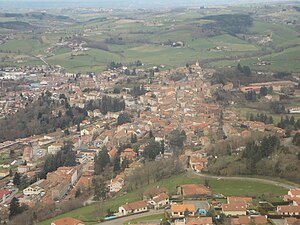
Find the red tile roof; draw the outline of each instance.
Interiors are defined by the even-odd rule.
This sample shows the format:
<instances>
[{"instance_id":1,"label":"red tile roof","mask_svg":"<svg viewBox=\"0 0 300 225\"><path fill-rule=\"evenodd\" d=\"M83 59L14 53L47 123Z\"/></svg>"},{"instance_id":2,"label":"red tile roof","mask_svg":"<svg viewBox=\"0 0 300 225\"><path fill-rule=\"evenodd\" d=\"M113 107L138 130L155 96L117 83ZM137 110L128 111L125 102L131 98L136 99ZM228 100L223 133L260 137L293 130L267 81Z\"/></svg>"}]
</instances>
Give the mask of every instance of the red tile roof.
<instances>
[{"instance_id":1,"label":"red tile roof","mask_svg":"<svg viewBox=\"0 0 300 225\"><path fill-rule=\"evenodd\" d=\"M53 224L58 225L83 225L83 222L79 220L72 218L62 218L57 220L56 220L52 222Z\"/></svg>"},{"instance_id":2,"label":"red tile roof","mask_svg":"<svg viewBox=\"0 0 300 225\"><path fill-rule=\"evenodd\" d=\"M139 201L137 202L127 203L127 204L120 206L122 207L127 211L129 211L143 208L147 207L147 203L144 201Z\"/></svg>"}]
</instances>

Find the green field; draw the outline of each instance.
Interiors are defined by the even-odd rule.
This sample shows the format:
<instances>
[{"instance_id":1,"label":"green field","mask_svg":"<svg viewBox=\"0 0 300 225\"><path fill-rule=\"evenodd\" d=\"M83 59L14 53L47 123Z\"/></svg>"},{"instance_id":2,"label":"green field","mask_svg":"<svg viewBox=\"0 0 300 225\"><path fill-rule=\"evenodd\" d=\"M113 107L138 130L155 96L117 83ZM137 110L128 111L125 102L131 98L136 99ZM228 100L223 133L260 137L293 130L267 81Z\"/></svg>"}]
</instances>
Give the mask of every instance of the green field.
<instances>
[{"instance_id":1,"label":"green field","mask_svg":"<svg viewBox=\"0 0 300 225\"><path fill-rule=\"evenodd\" d=\"M285 20L300 20L300 16L289 5L287 11L283 12L280 5L268 8L261 6L256 7L252 17L254 21L252 27L244 33L236 35L225 32L207 35L201 28L206 24L215 22L201 18L210 15L249 13L252 9L242 6L220 8L216 11L211 9L183 9L155 11L138 11L126 12L117 10L112 13L98 14L85 9L81 12L70 10L66 11L66 15L81 22L68 25L54 21L48 21L29 19L23 19L35 26L56 28L49 33L44 30L34 31L18 31L13 38L0 45L1 54L9 56L9 60L1 61L0 66L16 65L15 55L23 54L27 55L29 59L19 65L38 65L42 63L38 60L32 59L33 56L42 55L51 64L64 66L67 71L74 72L99 72L105 69L108 63L112 61L121 62L126 65L140 59L146 68L156 65L164 65L169 68L178 67L199 60L207 66L218 68L235 65L239 62L257 70L280 71L288 71L299 72L300 31L296 24L286 25ZM108 51L100 50L94 47L88 51L78 52L71 52L70 48L60 48L55 46L61 37L65 40L71 40L76 36L83 37L87 40L105 43L105 39L120 40L115 43L107 42ZM248 41L247 36L265 36L271 35L273 42L264 46L252 41ZM167 42L182 41L185 46L181 48L174 48L163 44ZM270 66L256 66L258 57L271 62ZM0 17L1 22L18 20L14 18ZM276 22L268 21L263 17L275 18ZM62 12L58 10L51 10L56 15ZM53 49L52 54L46 53L49 49ZM7 29L1 29L0 32L7 33ZM216 47L220 46L221 50L213 51ZM266 50L268 53L262 56Z\"/></svg>"},{"instance_id":2,"label":"green field","mask_svg":"<svg viewBox=\"0 0 300 225\"><path fill-rule=\"evenodd\" d=\"M166 187L170 193L176 193L176 186L183 184L201 183L202 185L204 182L204 178L194 175L181 175L159 181L159 182L151 184L143 188L127 193L121 193L117 196L105 202L100 206L97 204L92 205L77 209L67 213L61 215L49 220L39 223L39 225L49 225L51 221L59 218L66 217L73 217L77 218L81 220L88 221L99 219L106 213L107 209L117 210L119 206L127 202L131 202L135 201L140 200L143 192L147 188L159 186L162 187ZM220 193L226 196L260 196L267 193L271 193L277 196L284 195L287 191L286 189L273 185L258 182L241 180L237 180L209 179L209 183L214 194L215 193ZM86 223L89 224L94 224L92 223Z\"/></svg>"}]
</instances>

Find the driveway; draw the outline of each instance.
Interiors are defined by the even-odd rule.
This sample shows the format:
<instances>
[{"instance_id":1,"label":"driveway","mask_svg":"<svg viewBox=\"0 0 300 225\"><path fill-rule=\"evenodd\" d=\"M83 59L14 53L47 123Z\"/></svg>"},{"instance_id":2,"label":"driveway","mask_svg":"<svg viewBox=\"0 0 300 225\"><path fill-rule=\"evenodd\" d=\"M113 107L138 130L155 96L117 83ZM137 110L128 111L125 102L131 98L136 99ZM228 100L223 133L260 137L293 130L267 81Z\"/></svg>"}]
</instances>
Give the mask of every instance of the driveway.
<instances>
[{"instance_id":1,"label":"driveway","mask_svg":"<svg viewBox=\"0 0 300 225\"><path fill-rule=\"evenodd\" d=\"M164 213L164 212L163 208L162 210L152 210L148 212L143 213L129 216L120 218L118 219L113 220L100 223L97 225L122 225L127 221L140 218L147 216L162 214Z\"/></svg>"}]
</instances>

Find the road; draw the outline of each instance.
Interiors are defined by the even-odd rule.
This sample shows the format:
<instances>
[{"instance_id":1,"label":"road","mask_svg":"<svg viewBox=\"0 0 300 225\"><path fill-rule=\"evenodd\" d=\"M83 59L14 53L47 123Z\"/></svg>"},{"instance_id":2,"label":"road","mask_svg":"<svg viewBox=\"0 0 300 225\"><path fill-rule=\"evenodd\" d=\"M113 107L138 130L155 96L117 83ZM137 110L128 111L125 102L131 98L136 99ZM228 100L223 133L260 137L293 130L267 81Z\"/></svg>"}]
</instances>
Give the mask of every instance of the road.
<instances>
[{"instance_id":1,"label":"road","mask_svg":"<svg viewBox=\"0 0 300 225\"><path fill-rule=\"evenodd\" d=\"M113 220L100 223L97 225L122 225L127 221L140 218L147 216L157 215L159 214L163 214L164 212L163 208L162 210L152 210L148 212L140 214L132 215L127 217L123 217L118 219Z\"/></svg>"},{"instance_id":2,"label":"road","mask_svg":"<svg viewBox=\"0 0 300 225\"><path fill-rule=\"evenodd\" d=\"M194 171L190 171L190 173L192 173L198 176L203 177L219 179L230 180L243 180L254 181L263 183L268 184L270 184L288 189L295 189L299 188L300 185L289 183L283 183L279 181L265 179L261 178L247 177L239 177L229 176L231 177L215 176L206 174L198 173Z\"/></svg>"}]
</instances>

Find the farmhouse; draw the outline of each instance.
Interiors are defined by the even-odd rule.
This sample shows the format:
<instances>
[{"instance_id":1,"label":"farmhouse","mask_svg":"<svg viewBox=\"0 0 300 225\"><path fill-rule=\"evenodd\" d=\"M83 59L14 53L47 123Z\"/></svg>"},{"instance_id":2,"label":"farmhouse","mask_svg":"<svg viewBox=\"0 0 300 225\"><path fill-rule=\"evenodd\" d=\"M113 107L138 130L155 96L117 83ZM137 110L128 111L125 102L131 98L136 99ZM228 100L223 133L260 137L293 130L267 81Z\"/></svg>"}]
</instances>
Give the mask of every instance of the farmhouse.
<instances>
[{"instance_id":1,"label":"farmhouse","mask_svg":"<svg viewBox=\"0 0 300 225\"><path fill-rule=\"evenodd\" d=\"M128 203L119 207L119 213L123 214L121 215L126 215L138 213L145 212L148 210L147 205L148 204L144 201L140 201L136 202Z\"/></svg>"},{"instance_id":2,"label":"farmhouse","mask_svg":"<svg viewBox=\"0 0 300 225\"><path fill-rule=\"evenodd\" d=\"M207 196L211 196L212 193L210 189L209 189L203 185L197 184L189 184L185 185L181 185L177 187L177 194L183 196L183 198L206 198Z\"/></svg>"},{"instance_id":3,"label":"farmhouse","mask_svg":"<svg viewBox=\"0 0 300 225\"><path fill-rule=\"evenodd\" d=\"M169 204L169 197L166 193L162 193L158 195L153 197L152 199L148 201L148 204L152 206L155 209L159 209Z\"/></svg>"}]
</instances>

